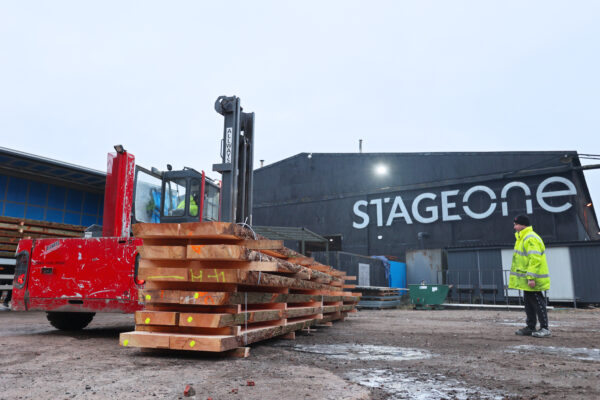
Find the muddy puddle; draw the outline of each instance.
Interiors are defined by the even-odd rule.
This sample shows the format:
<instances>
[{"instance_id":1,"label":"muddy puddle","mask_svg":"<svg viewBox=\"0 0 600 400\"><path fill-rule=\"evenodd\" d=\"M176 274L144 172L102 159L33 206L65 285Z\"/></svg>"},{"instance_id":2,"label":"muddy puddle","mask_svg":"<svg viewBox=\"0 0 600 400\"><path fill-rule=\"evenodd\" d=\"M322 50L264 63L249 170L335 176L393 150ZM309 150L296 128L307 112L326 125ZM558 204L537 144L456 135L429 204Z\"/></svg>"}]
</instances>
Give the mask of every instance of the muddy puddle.
<instances>
[{"instance_id":1,"label":"muddy puddle","mask_svg":"<svg viewBox=\"0 0 600 400\"><path fill-rule=\"evenodd\" d=\"M387 393L390 399L397 399L438 400L442 398L465 399L473 398L491 400L502 400L507 394L497 391L492 391L479 387L472 387L463 382L448 378L442 375L433 375L416 372L412 373L390 368L368 368L366 369L354 369L344 375L345 378L353 382L369 388L376 388ZM348 360L377 361L402 361L431 358L435 355L422 349L400 347L350 344L336 344L332 345L294 345L290 348L296 351L323 355L330 358Z\"/></svg>"},{"instance_id":2,"label":"muddy puddle","mask_svg":"<svg viewBox=\"0 0 600 400\"><path fill-rule=\"evenodd\" d=\"M559 347L549 346L517 345L509 348L506 352L516 353L529 354L533 351L544 354L573 358L579 360L600 362L600 349L576 348Z\"/></svg>"},{"instance_id":3,"label":"muddy puddle","mask_svg":"<svg viewBox=\"0 0 600 400\"><path fill-rule=\"evenodd\" d=\"M502 400L508 395L499 391L493 391L479 387L472 387L463 382L453 379L449 379L442 375L414 374L392 369L357 369L345 374L347 379L366 387L379 389L385 391L389 395L388 399L438 400L445 398L464 400L473 398L491 400Z\"/></svg>"},{"instance_id":4,"label":"muddy puddle","mask_svg":"<svg viewBox=\"0 0 600 400\"><path fill-rule=\"evenodd\" d=\"M431 358L432 354L424 350L389 346L364 345L352 344L336 344L332 345L295 345L291 347L292 350L302 352L324 355L331 358L347 360L391 361L400 361Z\"/></svg>"},{"instance_id":5,"label":"muddy puddle","mask_svg":"<svg viewBox=\"0 0 600 400\"><path fill-rule=\"evenodd\" d=\"M523 320L506 320L496 321L497 324L502 325L511 326L515 326L520 328L525 326L525 318L521 319ZM549 323L549 327L551 328L556 327L573 326L571 323L565 322L550 321Z\"/></svg>"}]
</instances>

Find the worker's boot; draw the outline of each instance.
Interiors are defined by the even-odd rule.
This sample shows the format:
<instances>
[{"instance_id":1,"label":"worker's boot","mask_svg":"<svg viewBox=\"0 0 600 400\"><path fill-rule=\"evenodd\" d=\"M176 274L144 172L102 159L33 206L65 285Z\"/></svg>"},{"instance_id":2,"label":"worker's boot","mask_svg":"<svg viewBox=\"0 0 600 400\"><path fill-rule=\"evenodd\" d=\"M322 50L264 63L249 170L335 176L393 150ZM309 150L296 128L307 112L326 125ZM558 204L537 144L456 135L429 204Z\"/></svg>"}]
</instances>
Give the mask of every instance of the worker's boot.
<instances>
[{"instance_id":1,"label":"worker's boot","mask_svg":"<svg viewBox=\"0 0 600 400\"><path fill-rule=\"evenodd\" d=\"M541 328L541 329L531 334L533 337L540 338L550 337L551 336L551 332L546 328Z\"/></svg>"},{"instance_id":2,"label":"worker's boot","mask_svg":"<svg viewBox=\"0 0 600 400\"><path fill-rule=\"evenodd\" d=\"M525 327L516 331L515 334L521 336L533 336L531 335L537 331L530 329L529 327Z\"/></svg>"}]
</instances>

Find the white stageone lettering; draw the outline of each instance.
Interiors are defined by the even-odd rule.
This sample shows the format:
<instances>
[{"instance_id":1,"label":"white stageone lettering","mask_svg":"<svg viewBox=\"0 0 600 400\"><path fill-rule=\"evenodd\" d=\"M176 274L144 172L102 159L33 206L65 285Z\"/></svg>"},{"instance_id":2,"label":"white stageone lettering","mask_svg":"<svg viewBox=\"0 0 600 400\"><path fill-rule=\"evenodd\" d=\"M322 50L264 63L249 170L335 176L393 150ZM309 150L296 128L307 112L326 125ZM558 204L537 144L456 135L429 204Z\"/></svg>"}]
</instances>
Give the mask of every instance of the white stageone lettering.
<instances>
[{"instance_id":1,"label":"white stageone lettering","mask_svg":"<svg viewBox=\"0 0 600 400\"><path fill-rule=\"evenodd\" d=\"M407 224L413 224L413 219L419 223L427 224L438 221L441 207L442 221L456 221L462 219L458 212L457 200L460 202L459 189L444 191L440 193L441 205L436 204L437 194L428 192L417 195L411 205L412 217L401 195L395 197L387 215L385 226L390 226L395 222L401 220ZM477 185L468 189L462 197L462 209L465 215L473 219L484 219L490 217L497 208L497 195L492 189L484 185ZM538 203L544 210L554 213L560 213L572 208L572 203L566 200L562 205L551 205L547 203L546 198L577 195L576 186L569 180L562 177L555 176L546 179L538 186L535 196ZM353 222L354 229L362 229L367 227L371 221L368 212L369 205L375 206L376 223L379 228L384 225L384 203L389 203L392 198L376 198L369 201L363 200L356 201L353 206L353 211L356 218ZM501 212L503 216L508 216L508 207L507 198L510 191L520 189L526 197L525 206L527 214L532 214L533 210L532 199L526 198L532 194L530 188L523 182L514 181L506 184L500 191L500 200ZM475 192L483 192L489 199L489 206L484 212L475 212L469 205L469 200ZM565 186L565 190L545 191L546 187L554 183L559 183ZM422 212L419 208L420 204L427 201L427 205Z\"/></svg>"}]
</instances>

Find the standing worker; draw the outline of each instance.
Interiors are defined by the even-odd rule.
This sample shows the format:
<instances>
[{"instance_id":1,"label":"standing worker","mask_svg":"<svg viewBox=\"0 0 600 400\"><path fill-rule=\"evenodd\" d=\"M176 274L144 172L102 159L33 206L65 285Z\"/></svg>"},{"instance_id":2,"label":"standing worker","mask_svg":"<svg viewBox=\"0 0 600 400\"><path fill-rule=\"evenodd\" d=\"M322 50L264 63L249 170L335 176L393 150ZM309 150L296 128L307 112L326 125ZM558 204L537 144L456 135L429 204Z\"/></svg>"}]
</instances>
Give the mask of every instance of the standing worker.
<instances>
[{"instance_id":1,"label":"standing worker","mask_svg":"<svg viewBox=\"0 0 600 400\"><path fill-rule=\"evenodd\" d=\"M508 288L522 290L524 294L525 311L527 317L526 322L527 326L516 331L517 336L550 337L551 333L549 329L545 297L542 292L550 289L550 278L545 253L545 246L540 236L534 232L529 219L526 215L518 215L514 220L514 228L516 237ZM537 319L540 324L540 329L536 330Z\"/></svg>"}]
</instances>

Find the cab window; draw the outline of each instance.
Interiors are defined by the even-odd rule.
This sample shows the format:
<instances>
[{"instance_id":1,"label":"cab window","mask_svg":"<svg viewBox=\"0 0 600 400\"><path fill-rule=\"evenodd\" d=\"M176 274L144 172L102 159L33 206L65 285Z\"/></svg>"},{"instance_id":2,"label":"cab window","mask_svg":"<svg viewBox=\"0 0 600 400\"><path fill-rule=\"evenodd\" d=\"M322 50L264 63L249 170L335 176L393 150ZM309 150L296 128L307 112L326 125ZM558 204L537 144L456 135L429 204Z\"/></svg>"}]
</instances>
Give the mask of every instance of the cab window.
<instances>
[{"instance_id":1,"label":"cab window","mask_svg":"<svg viewBox=\"0 0 600 400\"><path fill-rule=\"evenodd\" d=\"M163 216L181 216L185 215L185 211L186 203L185 205L186 191L186 179L167 179L165 182L165 204Z\"/></svg>"},{"instance_id":2,"label":"cab window","mask_svg":"<svg viewBox=\"0 0 600 400\"><path fill-rule=\"evenodd\" d=\"M160 216L161 186L162 183L160 179L138 168L137 172L133 216L136 222L156 223L160 222Z\"/></svg>"},{"instance_id":3,"label":"cab window","mask_svg":"<svg viewBox=\"0 0 600 400\"><path fill-rule=\"evenodd\" d=\"M215 186L211 185L207 183L205 186L204 203L203 216L203 220L208 221L218 221L219 215L219 188Z\"/></svg>"}]
</instances>

